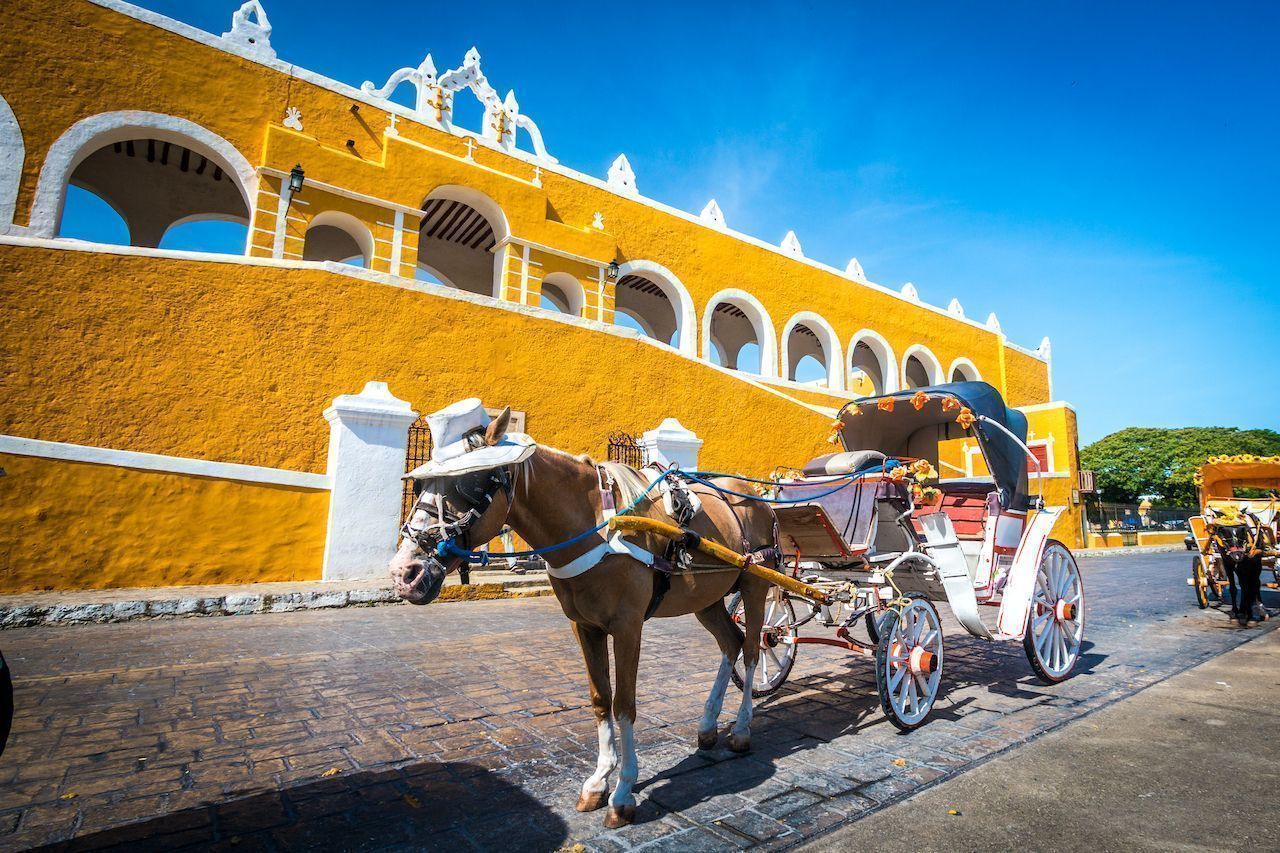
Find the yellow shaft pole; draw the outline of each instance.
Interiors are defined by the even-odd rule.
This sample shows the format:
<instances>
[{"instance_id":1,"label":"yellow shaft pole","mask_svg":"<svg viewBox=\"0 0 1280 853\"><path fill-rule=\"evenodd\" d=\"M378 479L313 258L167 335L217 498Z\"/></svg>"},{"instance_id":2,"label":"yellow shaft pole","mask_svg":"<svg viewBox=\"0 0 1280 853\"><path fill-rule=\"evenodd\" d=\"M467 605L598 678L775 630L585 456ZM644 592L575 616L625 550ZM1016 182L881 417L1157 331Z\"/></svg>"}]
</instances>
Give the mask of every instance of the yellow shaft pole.
<instances>
[{"instance_id":1,"label":"yellow shaft pole","mask_svg":"<svg viewBox=\"0 0 1280 853\"><path fill-rule=\"evenodd\" d=\"M829 603L828 593L820 588L806 584L780 572L752 563L743 555L718 543L702 538L697 547L704 553L794 593L825 603ZM635 531L649 533L673 540L683 539L685 533L679 527L659 520L642 517L622 515L613 517L610 521L610 527L620 531Z\"/></svg>"}]
</instances>

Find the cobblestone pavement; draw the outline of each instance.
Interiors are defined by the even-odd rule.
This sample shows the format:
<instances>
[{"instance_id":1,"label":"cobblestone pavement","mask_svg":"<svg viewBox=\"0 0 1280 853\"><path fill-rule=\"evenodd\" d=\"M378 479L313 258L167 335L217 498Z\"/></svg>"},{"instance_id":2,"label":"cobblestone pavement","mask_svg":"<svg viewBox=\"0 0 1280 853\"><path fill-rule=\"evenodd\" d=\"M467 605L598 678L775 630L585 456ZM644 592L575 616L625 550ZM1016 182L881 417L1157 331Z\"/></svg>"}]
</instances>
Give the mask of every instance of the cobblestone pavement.
<instances>
[{"instance_id":1,"label":"cobblestone pavement","mask_svg":"<svg viewBox=\"0 0 1280 853\"><path fill-rule=\"evenodd\" d=\"M1089 600L1086 654L1074 679L1051 689L1034 681L1020 645L982 644L950 625L945 696L926 727L904 736L881 718L869 664L828 648L804 646L788 687L758 709L750 756L694 752L696 722L718 659L712 641L692 619L651 621L646 634L640 681L640 806L636 825L612 832L601 828L602 812L580 815L573 810L577 788L594 764L595 736L579 654L554 599L270 614L247 617L16 629L0 636L15 676L18 713L9 749L0 761L0 846L11 849L56 843L62 849L210 847L228 849L554 849L580 842L592 849L709 850L788 846L862 815L1218 654L1263 629L1236 629L1220 611L1198 611L1186 586L1186 555L1162 554L1083 560Z\"/></svg>"}]
</instances>

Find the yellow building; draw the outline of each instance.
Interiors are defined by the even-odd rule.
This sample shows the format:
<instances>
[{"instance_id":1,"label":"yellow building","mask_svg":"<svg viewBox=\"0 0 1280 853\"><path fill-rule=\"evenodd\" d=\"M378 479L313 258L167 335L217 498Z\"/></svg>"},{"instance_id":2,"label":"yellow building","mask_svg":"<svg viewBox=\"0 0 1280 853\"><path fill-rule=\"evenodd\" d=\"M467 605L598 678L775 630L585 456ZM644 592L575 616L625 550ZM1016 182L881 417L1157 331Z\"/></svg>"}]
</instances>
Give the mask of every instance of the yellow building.
<instances>
[{"instance_id":1,"label":"yellow building","mask_svg":"<svg viewBox=\"0 0 1280 853\"><path fill-rule=\"evenodd\" d=\"M403 434L414 416L471 394L516 409L539 442L602 456L610 431L643 432L672 417L701 438L701 466L760 474L823 453L830 415L852 396L961 379L983 379L1029 414L1046 499L1071 506L1054 535L1079 545L1080 517L1072 498L1077 462L1075 412L1052 397L1049 345L1027 350L1007 340L994 317L975 322L954 299L946 309L922 303L911 284L895 290L870 282L855 259L843 271L806 257L793 233L776 246L732 230L714 199L696 216L643 196L624 156L602 181L559 164L512 94L498 96L474 51L441 73L431 59L356 89L277 59L266 12L246 2L220 37L117 0L11 0L0 55L0 283L5 317L0 352L0 590L315 578L379 572L397 524L385 494L354 515L339 448L362 442L403 459ZM72 186L93 192L122 216L131 246L88 244L61 236L63 205ZM214 255L157 249L174 229L208 218L244 223L244 254ZM475 98L484 114L479 128L454 125L454 106ZM796 365L807 355L823 365L824 381L796 383ZM414 109L388 100L400 85L413 88ZM748 347L758 353L758 372L735 369ZM959 448L952 467L972 474L972 457ZM330 405L374 382L367 395Z\"/></svg>"}]
</instances>

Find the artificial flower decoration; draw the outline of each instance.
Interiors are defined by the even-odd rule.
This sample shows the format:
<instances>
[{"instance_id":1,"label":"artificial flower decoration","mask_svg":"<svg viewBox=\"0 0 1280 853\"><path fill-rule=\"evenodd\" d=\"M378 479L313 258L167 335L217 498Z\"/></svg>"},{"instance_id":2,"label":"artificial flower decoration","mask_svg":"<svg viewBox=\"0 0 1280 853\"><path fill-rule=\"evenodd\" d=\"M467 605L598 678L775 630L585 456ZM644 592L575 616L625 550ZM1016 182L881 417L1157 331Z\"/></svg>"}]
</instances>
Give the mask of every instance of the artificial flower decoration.
<instances>
[{"instance_id":1,"label":"artificial flower decoration","mask_svg":"<svg viewBox=\"0 0 1280 853\"><path fill-rule=\"evenodd\" d=\"M877 402L877 408L882 411L889 412L894 412L894 399L891 397L884 397Z\"/></svg>"},{"instance_id":2,"label":"artificial flower decoration","mask_svg":"<svg viewBox=\"0 0 1280 853\"><path fill-rule=\"evenodd\" d=\"M921 410L928 401L928 396L923 390L915 392L917 393L911 398L911 403L917 411Z\"/></svg>"},{"instance_id":3,"label":"artificial flower decoration","mask_svg":"<svg viewBox=\"0 0 1280 853\"><path fill-rule=\"evenodd\" d=\"M924 494L922 487L917 484L912 484L911 488L912 502L918 505L923 503Z\"/></svg>"},{"instance_id":4,"label":"artificial flower decoration","mask_svg":"<svg viewBox=\"0 0 1280 853\"><path fill-rule=\"evenodd\" d=\"M931 487L922 487L922 498L921 502L923 505L930 506L937 504L940 501L941 493L939 489Z\"/></svg>"},{"instance_id":5,"label":"artificial flower decoration","mask_svg":"<svg viewBox=\"0 0 1280 853\"><path fill-rule=\"evenodd\" d=\"M829 433L827 440L828 443L834 445L839 442L840 433L843 427L843 423L840 419L836 419L831 423Z\"/></svg>"},{"instance_id":6,"label":"artificial flower decoration","mask_svg":"<svg viewBox=\"0 0 1280 853\"><path fill-rule=\"evenodd\" d=\"M920 481L937 478L937 473L929 461L925 459L919 459L912 463L911 469L912 473L916 479Z\"/></svg>"},{"instance_id":7,"label":"artificial flower decoration","mask_svg":"<svg viewBox=\"0 0 1280 853\"><path fill-rule=\"evenodd\" d=\"M900 465L889 470L889 478L895 482L902 482L905 478L908 472L908 467Z\"/></svg>"},{"instance_id":8,"label":"artificial flower decoration","mask_svg":"<svg viewBox=\"0 0 1280 853\"><path fill-rule=\"evenodd\" d=\"M942 400L942 407L943 411L952 411L960 408L960 404L958 400L953 397L946 396Z\"/></svg>"},{"instance_id":9,"label":"artificial flower decoration","mask_svg":"<svg viewBox=\"0 0 1280 853\"><path fill-rule=\"evenodd\" d=\"M972 427L976 420L971 410L967 407L962 407L955 421L966 431Z\"/></svg>"}]
</instances>

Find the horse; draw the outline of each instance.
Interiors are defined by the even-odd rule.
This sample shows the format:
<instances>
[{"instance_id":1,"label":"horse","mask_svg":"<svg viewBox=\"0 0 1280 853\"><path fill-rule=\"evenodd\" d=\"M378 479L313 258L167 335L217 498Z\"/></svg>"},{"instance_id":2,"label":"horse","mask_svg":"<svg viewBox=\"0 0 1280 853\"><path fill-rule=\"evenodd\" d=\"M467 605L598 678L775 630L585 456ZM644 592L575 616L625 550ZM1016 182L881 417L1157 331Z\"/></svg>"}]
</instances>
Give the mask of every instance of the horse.
<instances>
[{"instance_id":1,"label":"horse","mask_svg":"<svg viewBox=\"0 0 1280 853\"><path fill-rule=\"evenodd\" d=\"M1244 518L1240 518L1238 523L1217 523L1212 530L1212 546L1217 549L1228 580L1232 606L1230 613L1241 627L1247 627L1250 621L1265 621L1267 614L1261 603L1260 594L1263 550L1260 524L1256 535Z\"/></svg>"},{"instance_id":2,"label":"horse","mask_svg":"<svg viewBox=\"0 0 1280 853\"><path fill-rule=\"evenodd\" d=\"M697 738L699 749L714 749L718 741L718 722L734 661L741 655L745 670L743 695L726 744L734 752L749 751L753 676L761 650L759 641L744 642L744 637L760 638L770 583L718 561L683 566L670 573L668 590L658 596L662 580L652 558L667 549L667 541L639 534L625 542L601 528L584 539L546 553L552 590L582 650L600 747L596 767L582 785L576 808L584 813L609 806L603 825L613 829L633 822L638 765L634 735L637 678L642 629L649 615L662 618L692 614L712 634L721 652L720 666L703 710ZM390 569L397 596L420 606L436 598L446 575L459 568L466 556L449 542L468 548L490 541L506 524L537 550L559 545L597 527L609 508L625 508L627 513L671 520L650 491L650 480L634 469L536 445L527 458L472 470L457 476L428 476L417 481L418 497ZM777 566L776 523L768 504L702 487L690 487L702 509L685 521L686 539L699 535L751 554L762 564ZM463 435L462 462L502 443L510 422L509 408L481 430L476 426ZM735 589L740 592L744 610L740 631L723 600ZM734 492L749 493L749 484L734 477L710 481ZM607 640L612 637L616 677L611 685ZM618 768L618 783L609 795L609 777Z\"/></svg>"}]
</instances>

